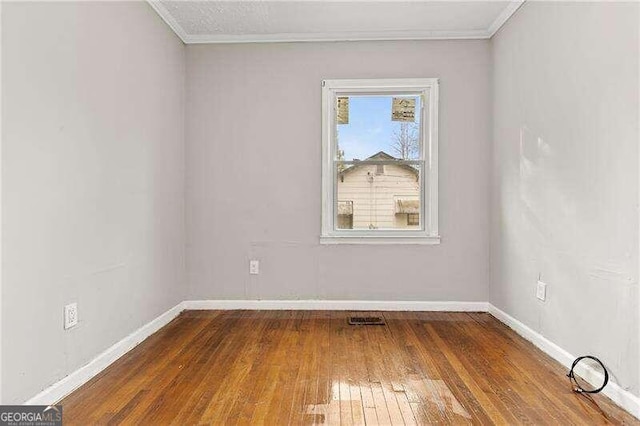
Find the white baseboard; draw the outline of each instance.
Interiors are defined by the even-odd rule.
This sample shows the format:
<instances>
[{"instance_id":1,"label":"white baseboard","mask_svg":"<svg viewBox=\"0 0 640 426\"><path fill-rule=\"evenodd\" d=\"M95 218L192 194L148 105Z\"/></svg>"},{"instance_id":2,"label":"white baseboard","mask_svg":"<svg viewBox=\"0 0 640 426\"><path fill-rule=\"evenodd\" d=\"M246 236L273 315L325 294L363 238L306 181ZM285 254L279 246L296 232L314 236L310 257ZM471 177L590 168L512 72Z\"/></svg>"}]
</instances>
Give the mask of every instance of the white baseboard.
<instances>
[{"instance_id":1,"label":"white baseboard","mask_svg":"<svg viewBox=\"0 0 640 426\"><path fill-rule=\"evenodd\" d=\"M414 301L368 301L346 300L191 300L184 302L184 309L197 310L313 310L394 311L437 311L460 312L488 312L488 302Z\"/></svg>"},{"instance_id":2,"label":"white baseboard","mask_svg":"<svg viewBox=\"0 0 640 426\"><path fill-rule=\"evenodd\" d=\"M104 351L87 364L60 380L25 402L26 405L50 405L56 403L79 387L87 382L151 335L167 324L172 320L184 309L181 302L179 304L165 312Z\"/></svg>"},{"instance_id":3,"label":"white baseboard","mask_svg":"<svg viewBox=\"0 0 640 426\"><path fill-rule=\"evenodd\" d=\"M523 323L491 304L488 304L488 312L497 319L512 329L517 333L532 343L564 366L569 370L573 362L578 357L571 354L532 329ZM640 420L640 398L629 392L610 380L608 384L602 392L618 405ZM583 370L580 374L588 380L590 375L597 377L599 374L593 371Z\"/></svg>"}]
</instances>

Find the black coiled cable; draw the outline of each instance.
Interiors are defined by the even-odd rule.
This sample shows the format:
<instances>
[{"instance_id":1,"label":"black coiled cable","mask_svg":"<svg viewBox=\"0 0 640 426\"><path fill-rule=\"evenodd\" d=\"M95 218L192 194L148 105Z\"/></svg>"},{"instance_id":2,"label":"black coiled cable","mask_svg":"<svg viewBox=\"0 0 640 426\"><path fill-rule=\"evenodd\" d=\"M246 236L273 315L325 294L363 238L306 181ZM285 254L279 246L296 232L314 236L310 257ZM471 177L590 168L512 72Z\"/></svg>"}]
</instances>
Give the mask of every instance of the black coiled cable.
<instances>
[{"instance_id":1,"label":"black coiled cable","mask_svg":"<svg viewBox=\"0 0 640 426\"><path fill-rule=\"evenodd\" d=\"M586 393L593 394L601 392L607 384L609 379L609 375L607 370L602 362L597 358L592 356L586 355L577 358L573 363L567 377L569 377L571 381L574 386L574 392L581 393ZM602 384L599 388L591 390L586 389L582 388L576 379L574 373L574 369L582 359L590 359L596 362L601 366L604 373L604 379Z\"/></svg>"}]
</instances>

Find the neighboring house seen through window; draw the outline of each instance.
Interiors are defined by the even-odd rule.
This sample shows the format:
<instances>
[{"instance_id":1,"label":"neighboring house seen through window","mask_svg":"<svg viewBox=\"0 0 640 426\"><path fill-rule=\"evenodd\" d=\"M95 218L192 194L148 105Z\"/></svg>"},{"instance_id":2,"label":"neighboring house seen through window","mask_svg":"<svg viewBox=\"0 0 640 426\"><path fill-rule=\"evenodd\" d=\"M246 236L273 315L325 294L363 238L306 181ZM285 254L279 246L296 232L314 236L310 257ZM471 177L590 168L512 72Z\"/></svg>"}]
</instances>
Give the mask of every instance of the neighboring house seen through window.
<instances>
[{"instance_id":1,"label":"neighboring house seen through window","mask_svg":"<svg viewBox=\"0 0 640 426\"><path fill-rule=\"evenodd\" d=\"M395 79L391 80L327 80L323 82L323 201L321 242L326 243L435 243L439 242L437 212L437 129L438 79Z\"/></svg>"}]
</instances>

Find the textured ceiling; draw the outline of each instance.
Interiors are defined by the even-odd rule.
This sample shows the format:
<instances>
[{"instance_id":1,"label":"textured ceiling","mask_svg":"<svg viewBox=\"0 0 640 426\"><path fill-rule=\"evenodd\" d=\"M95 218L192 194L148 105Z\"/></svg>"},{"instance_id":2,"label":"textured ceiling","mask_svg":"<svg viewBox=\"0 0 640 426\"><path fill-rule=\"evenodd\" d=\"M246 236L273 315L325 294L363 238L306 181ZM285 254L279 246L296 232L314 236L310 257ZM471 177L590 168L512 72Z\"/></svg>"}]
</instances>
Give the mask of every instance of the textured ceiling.
<instances>
[{"instance_id":1,"label":"textured ceiling","mask_svg":"<svg viewBox=\"0 0 640 426\"><path fill-rule=\"evenodd\" d=\"M489 38L519 6L521 1L306 1L174 1L158 0L150 3L185 42L238 42L392 39Z\"/></svg>"}]
</instances>

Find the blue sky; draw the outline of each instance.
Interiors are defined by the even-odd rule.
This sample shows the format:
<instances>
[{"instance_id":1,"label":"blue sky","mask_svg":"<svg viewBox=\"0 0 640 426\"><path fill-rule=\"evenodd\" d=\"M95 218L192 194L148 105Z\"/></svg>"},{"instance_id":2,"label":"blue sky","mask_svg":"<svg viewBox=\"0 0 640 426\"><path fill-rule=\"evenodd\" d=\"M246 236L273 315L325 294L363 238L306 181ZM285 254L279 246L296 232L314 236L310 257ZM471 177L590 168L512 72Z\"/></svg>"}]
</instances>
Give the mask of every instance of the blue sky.
<instances>
[{"instance_id":1,"label":"blue sky","mask_svg":"<svg viewBox=\"0 0 640 426\"><path fill-rule=\"evenodd\" d=\"M392 96L351 96L349 100L349 124L338 124L338 136L339 146L345 153L345 160L364 159L380 151L384 151L391 155L395 155L391 146L393 135L393 131L399 127L400 123L391 121ZM420 118L419 102L416 102L416 120Z\"/></svg>"}]
</instances>

